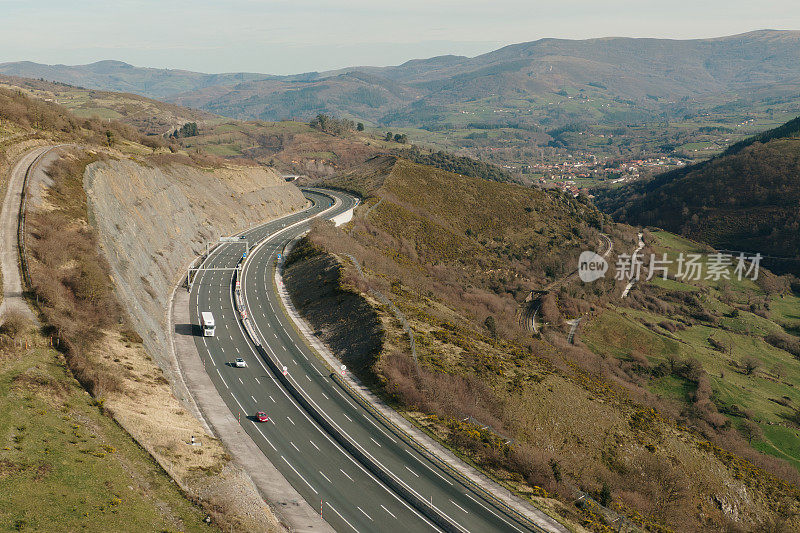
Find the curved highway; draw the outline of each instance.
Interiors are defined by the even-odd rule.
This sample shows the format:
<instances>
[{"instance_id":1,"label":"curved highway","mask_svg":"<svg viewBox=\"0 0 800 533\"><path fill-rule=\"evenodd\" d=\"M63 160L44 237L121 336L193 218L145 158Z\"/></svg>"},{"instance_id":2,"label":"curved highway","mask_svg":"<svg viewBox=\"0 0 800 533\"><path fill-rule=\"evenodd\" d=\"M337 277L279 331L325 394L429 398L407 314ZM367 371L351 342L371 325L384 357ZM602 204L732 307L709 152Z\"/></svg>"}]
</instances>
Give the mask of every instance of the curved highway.
<instances>
[{"instance_id":1,"label":"curved highway","mask_svg":"<svg viewBox=\"0 0 800 533\"><path fill-rule=\"evenodd\" d=\"M197 327L201 311L213 311L216 323L215 337L196 336L197 347L208 373L225 402L266 457L296 489L338 531L404 531L524 532L534 530L532 523L502 509L402 441L334 381L325 365L317 358L296 331L283 310L274 285L274 264L287 243L308 229L310 218L324 213L326 219L355 207L355 198L339 192L307 190L303 192L313 205L304 211L264 225L242 234L251 245L250 258L245 262L239 282L252 329L261 346L255 346L243 327L234 298L235 271L229 270L203 270L197 275L191 290L190 307L193 322ZM239 263L245 247L240 243L223 243L203 263L208 268L233 268ZM260 410L269 414L270 422L258 423L253 416ZM245 359L246 368L236 368L232 363L237 358ZM287 379L294 392L287 389Z\"/></svg>"}]
</instances>

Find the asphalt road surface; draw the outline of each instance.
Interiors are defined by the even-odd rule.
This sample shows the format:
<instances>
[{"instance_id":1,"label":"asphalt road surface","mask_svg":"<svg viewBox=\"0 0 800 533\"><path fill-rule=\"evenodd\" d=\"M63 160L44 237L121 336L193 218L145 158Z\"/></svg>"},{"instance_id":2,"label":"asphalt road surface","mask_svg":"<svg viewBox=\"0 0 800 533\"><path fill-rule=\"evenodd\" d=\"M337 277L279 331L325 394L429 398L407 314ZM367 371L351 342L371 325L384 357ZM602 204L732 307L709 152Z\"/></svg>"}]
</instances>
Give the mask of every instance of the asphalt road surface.
<instances>
[{"instance_id":1,"label":"asphalt road surface","mask_svg":"<svg viewBox=\"0 0 800 533\"><path fill-rule=\"evenodd\" d=\"M233 289L234 270L203 270L194 279L190 302L197 346L206 370L231 411L271 463L338 532L436 531L445 529L469 532L532 531L530 524L506 512L446 472L398 438L379 420L353 400L330 376L330 372L303 341L283 311L274 286L274 265L285 245L308 228L308 219L332 206L331 197L310 191L303 192L315 205L302 212L266 224L243 234L250 245L262 243L253 250L240 279L244 298L254 328L267 354L287 369L288 379L327 421L406 490L414 495L404 497L378 478L311 415L286 388L245 333L236 310ZM241 242L219 245L202 265L207 268L234 268L240 260L245 248ZM215 337L200 337L199 317L202 311L213 311L216 323ZM324 216L329 218L354 206L355 199L346 194L330 191L342 204ZM413 498L424 499L434 510L438 521L413 504ZM268 413L270 422L258 423L254 416L259 410ZM236 368L232 361L241 357L247 362L246 368Z\"/></svg>"}]
</instances>

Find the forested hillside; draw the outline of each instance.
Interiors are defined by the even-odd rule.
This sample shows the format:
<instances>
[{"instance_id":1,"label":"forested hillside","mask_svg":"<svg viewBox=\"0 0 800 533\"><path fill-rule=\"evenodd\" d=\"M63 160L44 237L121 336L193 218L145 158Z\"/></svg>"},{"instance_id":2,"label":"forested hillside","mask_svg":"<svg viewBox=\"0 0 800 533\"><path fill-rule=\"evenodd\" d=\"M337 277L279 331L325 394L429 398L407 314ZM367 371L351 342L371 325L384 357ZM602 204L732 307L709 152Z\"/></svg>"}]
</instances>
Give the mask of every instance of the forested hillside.
<instances>
[{"instance_id":1,"label":"forested hillside","mask_svg":"<svg viewBox=\"0 0 800 533\"><path fill-rule=\"evenodd\" d=\"M412 61L392 67L353 67L330 72L316 72L286 76L245 73L211 75L185 71L141 68L117 61L102 61L87 66L43 65L27 62L0 64L0 73L63 82L90 88L131 92L170 100L232 117L274 120L295 117L310 119L319 112L359 118L382 124L439 126L462 122L502 124L510 127L538 122L557 125L588 120L604 123L623 123L681 118L703 106L708 109L737 102L743 104L742 88L756 101L769 97L773 106L785 96L795 94L800 74L796 60L800 34L789 31L760 31L720 38L685 40L609 38L582 40L546 39L512 45L473 58L448 56ZM769 95L756 93L769 86Z\"/></svg>"},{"instance_id":2,"label":"forested hillside","mask_svg":"<svg viewBox=\"0 0 800 533\"><path fill-rule=\"evenodd\" d=\"M768 131L752 139L733 146L721 156L706 162L664 174L648 182L609 192L598 203L620 220L635 224L657 226L712 245L718 248L756 252L785 259L768 262L776 270L800 273L800 176L800 128L795 120L775 130Z\"/></svg>"},{"instance_id":3,"label":"forested hillside","mask_svg":"<svg viewBox=\"0 0 800 533\"><path fill-rule=\"evenodd\" d=\"M307 121L321 113L364 123L366 127L387 128L446 150L462 149L462 153L488 162L522 168L538 160L566 158L564 151L592 153L603 157L640 159L642 154L666 154L699 159L762 128L771 127L800 112L800 68L796 59L800 50L800 32L766 30L718 38L689 40L606 38L582 40L546 39L512 45L474 57L447 56L413 60L393 67L352 67L333 71L277 76L244 73L212 75L175 70L146 69L111 61L76 66L9 63L0 65L0 73L65 82L93 89L125 90L237 119L277 121L292 119Z\"/></svg>"}]
</instances>

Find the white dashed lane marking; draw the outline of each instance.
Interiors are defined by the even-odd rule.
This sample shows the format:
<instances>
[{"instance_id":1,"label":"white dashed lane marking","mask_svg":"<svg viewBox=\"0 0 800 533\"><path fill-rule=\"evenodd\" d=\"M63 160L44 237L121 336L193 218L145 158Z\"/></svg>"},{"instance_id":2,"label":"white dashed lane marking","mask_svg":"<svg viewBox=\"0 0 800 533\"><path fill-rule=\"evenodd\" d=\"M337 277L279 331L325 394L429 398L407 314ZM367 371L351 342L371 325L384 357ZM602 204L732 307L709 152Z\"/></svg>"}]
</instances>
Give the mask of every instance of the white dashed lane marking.
<instances>
[{"instance_id":1,"label":"white dashed lane marking","mask_svg":"<svg viewBox=\"0 0 800 533\"><path fill-rule=\"evenodd\" d=\"M466 514L469 514L467 510L462 507L452 500L450 500L451 503Z\"/></svg>"},{"instance_id":2,"label":"white dashed lane marking","mask_svg":"<svg viewBox=\"0 0 800 533\"><path fill-rule=\"evenodd\" d=\"M297 471L290 462L284 458L286 457L281 456L282 460L294 471L296 475L302 479L315 494L319 494L317 490Z\"/></svg>"}]
</instances>

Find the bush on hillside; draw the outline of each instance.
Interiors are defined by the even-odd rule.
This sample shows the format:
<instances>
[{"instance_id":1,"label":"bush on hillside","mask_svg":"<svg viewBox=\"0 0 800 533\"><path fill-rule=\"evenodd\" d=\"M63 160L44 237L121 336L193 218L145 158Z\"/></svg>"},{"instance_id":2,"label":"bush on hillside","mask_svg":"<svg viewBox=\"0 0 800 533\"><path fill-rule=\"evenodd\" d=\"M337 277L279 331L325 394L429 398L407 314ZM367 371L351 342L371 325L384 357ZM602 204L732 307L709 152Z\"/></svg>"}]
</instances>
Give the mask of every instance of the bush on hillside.
<instances>
[{"instance_id":1,"label":"bush on hillside","mask_svg":"<svg viewBox=\"0 0 800 533\"><path fill-rule=\"evenodd\" d=\"M765 338L766 342L778 348L786 351L798 358L800 358L800 338L788 334L783 332L769 333Z\"/></svg>"}]
</instances>

